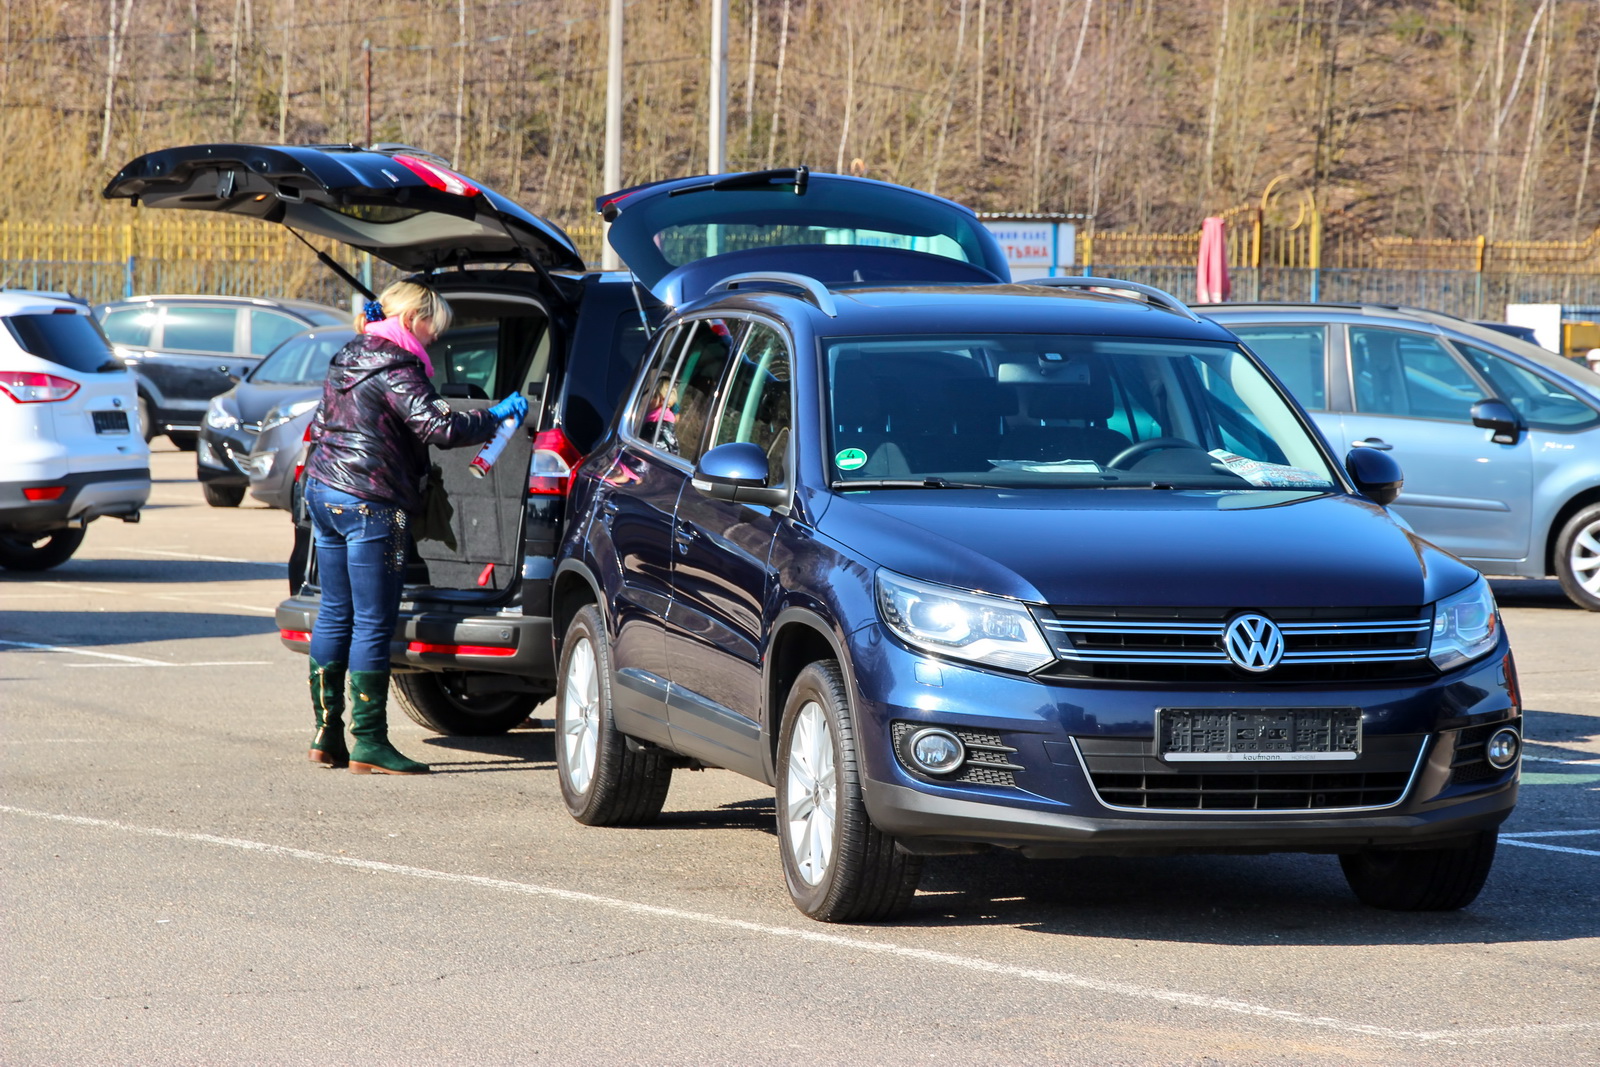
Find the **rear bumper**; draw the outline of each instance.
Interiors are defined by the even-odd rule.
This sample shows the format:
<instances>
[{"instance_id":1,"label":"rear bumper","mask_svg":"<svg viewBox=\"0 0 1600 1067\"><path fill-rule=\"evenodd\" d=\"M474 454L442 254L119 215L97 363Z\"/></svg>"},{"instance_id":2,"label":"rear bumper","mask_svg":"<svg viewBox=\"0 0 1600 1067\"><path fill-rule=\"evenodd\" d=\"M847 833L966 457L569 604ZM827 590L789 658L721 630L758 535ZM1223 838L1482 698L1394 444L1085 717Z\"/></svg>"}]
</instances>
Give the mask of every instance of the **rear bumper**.
<instances>
[{"instance_id":1,"label":"rear bumper","mask_svg":"<svg viewBox=\"0 0 1600 1067\"><path fill-rule=\"evenodd\" d=\"M391 665L439 671L450 670L496 673L547 680L555 679L550 619L546 617L453 612L403 603L390 648ZM293 651L307 655L318 608L316 599L294 596L279 604L275 616L283 645Z\"/></svg>"},{"instance_id":2,"label":"rear bumper","mask_svg":"<svg viewBox=\"0 0 1600 1067\"><path fill-rule=\"evenodd\" d=\"M136 514L147 502L151 489L149 467L67 474L43 481L0 482L0 528L22 531L45 531L105 516L124 516ZM58 499L48 501L29 501L24 494L24 490L44 486L66 486Z\"/></svg>"}]
</instances>

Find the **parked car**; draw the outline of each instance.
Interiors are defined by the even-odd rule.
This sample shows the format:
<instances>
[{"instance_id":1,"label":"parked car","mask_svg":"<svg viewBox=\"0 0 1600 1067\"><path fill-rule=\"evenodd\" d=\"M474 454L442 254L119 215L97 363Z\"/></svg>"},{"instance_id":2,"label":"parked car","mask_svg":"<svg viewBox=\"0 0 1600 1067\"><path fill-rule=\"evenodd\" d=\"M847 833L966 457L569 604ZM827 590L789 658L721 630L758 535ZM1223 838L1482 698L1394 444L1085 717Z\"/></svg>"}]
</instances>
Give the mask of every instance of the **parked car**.
<instances>
[{"instance_id":1,"label":"parked car","mask_svg":"<svg viewBox=\"0 0 1600 1067\"><path fill-rule=\"evenodd\" d=\"M195 295L159 295L101 304L93 309L121 359L138 379L140 419L146 441L162 433L180 448L193 451L210 400L249 373L265 355L288 337L311 327L349 325L350 312L307 301Z\"/></svg>"},{"instance_id":2,"label":"parked car","mask_svg":"<svg viewBox=\"0 0 1600 1067\"><path fill-rule=\"evenodd\" d=\"M1276 851L1338 853L1348 883L1365 903L1392 909L1459 909L1478 895L1517 793L1520 716L1512 657L1486 580L1388 515L1402 475L1387 453L1356 447L1340 463L1300 409L1234 337L1156 290L1105 279L1045 279L1022 286L833 286L781 274L747 277L680 306L658 333L612 429L577 470L556 569L552 615L560 641L556 755L563 801L580 823L647 823L660 811L675 767L717 765L775 787L783 879L797 908L820 921L886 918L910 902L925 856L1003 847L1034 856Z\"/></svg>"},{"instance_id":3,"label":"parked car","mask_svg":"<svg viewBox=\"0 0 1600 1067\"><path fill-rule=\"evenodd\" d=\"M498 733L519 725L555 688L549 592L572 469L604 433L662 308L627 272L588 272L570 238L558 227L416 150L201 145L156 152L131 161L108 183L107 197L137 199L146 210L188 208L268 218L304 233L342 241L405 271L426 275L456 311L453 328L434 345L435 382L454 407L477 407L517 389L530 398L529 433L516 435L487 478L471 476L472 449L433 452L452 508L450 541L421 539L412 562L392 648L398 703L416 722L446 733ZM634 271L662 279L675 299L689 299L739 270L787 265L835 280L1001 280L1009 277L1001 250L971 211L943 199L887 183L795 169L683 179L608 194L598 202ZM314 552L305 573L290 578L300 591L279 606L277 620L285 645L304 654L318 605Z\"/></svg>"},{"instance_id":4,"label":"parked car","mask_svg":"<svg viewBox=\"0 0 1600 1067\"><path fill-rule=\"evenodd\" d=\"M320 400L322 382L333 355L357 334L351 326L318 328L294 335L282 343L232 387L212 398L202 422L196 458L197 475L208 503L215 507L237 507L257 479L268 477L278 447L297 445ZM274 484L267 489L269 496L281 487L283 501L274 506L287 507L287 487Z\"/></svg>"},{"instance_id":5,"label":"parked car","mask_svg":"<svg viewBox=\"0 0 1600 1067\"><path fill-rule=\"evenodd\" d=\"M1536 332L1530 327L1502 322L1486 320L1476 320L1476 325L1507 335L1537 346L1538 342Z\"/></svg>"},{"instance_id":6,"label":"parked car","mask_svg":"<svg viewBox=\"0 0 1600 1067\"><path fill-rule=\"evenodd\" d=\"M150 492L149 450L130 417L136 408L135 380L115 357L84 303L58 293L2 290L0 300L0 456L0 567L25 571L44 570L67 561L81 545L88 522L106 515L136 523Z\"/></svg>"},{"instance_id":7,"label":"parked car","mask_svg":"<svg viewBox=\"0 0 1600 1067\"><path fill-rule=\"evenodd\" d=\"M1394 508L1421 536L1492 575L1539 577L1555 574L1573 603L1600 612L1600 376L1568 359L1502 333L1451 316L1414 309L1365 305L1236 304L1199 308L1200 313L1230 330L1258 353L1308 410L1335 447L1392 451L1408 472L1408 484Z\"/></svg>"}]
</instances>

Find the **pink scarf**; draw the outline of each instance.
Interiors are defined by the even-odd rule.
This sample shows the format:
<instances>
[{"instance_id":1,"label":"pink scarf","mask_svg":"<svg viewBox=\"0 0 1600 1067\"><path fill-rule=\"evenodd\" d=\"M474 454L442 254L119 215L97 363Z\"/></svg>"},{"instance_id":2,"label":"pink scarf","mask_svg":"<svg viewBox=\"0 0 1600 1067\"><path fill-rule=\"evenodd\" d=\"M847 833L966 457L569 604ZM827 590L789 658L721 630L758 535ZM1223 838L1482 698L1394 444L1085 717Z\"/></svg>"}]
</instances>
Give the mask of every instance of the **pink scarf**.
<instances>
[{"instance_id":1,"label":"pink scarf","mask_svg":"<svg viewBox=\"0 0 1600 1067\"><path fill-rule=\"evenodd\" d=\"M389 317L378 322L366 323L363 328L364 333L388 340L418 357L422 363L426 374L431 378L433 374L433 368L427 351L417 338L404 326L401 317Z\"/></svg>"}]
</instances>

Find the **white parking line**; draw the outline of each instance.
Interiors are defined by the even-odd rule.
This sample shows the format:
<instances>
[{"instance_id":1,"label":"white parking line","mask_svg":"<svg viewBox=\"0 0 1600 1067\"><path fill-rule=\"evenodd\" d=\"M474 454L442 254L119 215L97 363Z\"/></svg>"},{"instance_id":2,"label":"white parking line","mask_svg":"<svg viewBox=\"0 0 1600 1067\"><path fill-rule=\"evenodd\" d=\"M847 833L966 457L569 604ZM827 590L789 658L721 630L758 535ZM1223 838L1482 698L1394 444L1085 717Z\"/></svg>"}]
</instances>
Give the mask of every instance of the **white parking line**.
<instances>
[{"instance_id":1,"label":"white parking line","mask_svg":"<svg viewBox=\"0 0 1600 1067\"><path fill-rule=\"evenodd\" d=\"M264 561L167 550L114 546L106 550L134 554L152 555L212 562L221 562L253 565L287 569L287 562Z\"/></svg>"},{"instance_id":2,"label":"white parking line","mask_svg":"<svg viewBox=\"0 0 1600 1067\"><path fill-rule=\"evenodd\" d=\"M1550 763L1566 765L1584 765L1596 763L1600 763L1600 757L1576 759L1565 759L1557 757L1547 757L1523 755L1524 761Z\"/></svg>"},{"instance_id":3,"label":"white parking line","mask_svg":"<svg viewBox=\"0 0 1600 1067\"><path fill-rule=\"evenodd\" d=\"M0 639L0 645L7 645L34 651L80 655L116 661L111 663L79 664L66 664L73 668L104 667L159 667L163 668L247 665L264 665L273 661L207 661L178 663L76 648Z\"/></svg>"},{"instance_id":4,"label":"white parking line","mask_svg":"<svg viewBox=\"0 0 1600 1067\"><path fill-rule=\"evenodd\" d=\"M819 944L842 950L894 957L1046 985L1068 987L1129 999L1182 1005L1216 1013L1230 1013L1274 1020L1286 1024L1401 1041L1449 1044L1474 1044L1490 1037L1526 1037L1579 1030L1600 1030L1600 1019L1573 1023L1527 1025L1472 1029L1405 1030L1319 1016L1236 1000L1053 971L996 963L990 960L832 934L815 927L801 928L761 924L734 918L614 898L562 888L373 861L248 840L126 824L117 821L39 811L0 804L0 812L80 826L115 830L135 835L219 846L296 860L558 900L666 920L674 924L691 923L775 938Z\"/></svg>"},{"instance_id":5,"label":"white parking line","mask_svg":"<svg viewBox=\"0 0 1600 1067\"><path fill-rule=\"evenodd\" d=\"M1600 835L1600 829L1581 829L1573 830L1531 831L1500 835L1500 840L1504 843L1516 846L1579 855L1600 856L1600 851L1534 842L1529 838L1544 838Z\"/></svg>"}]
</instances>

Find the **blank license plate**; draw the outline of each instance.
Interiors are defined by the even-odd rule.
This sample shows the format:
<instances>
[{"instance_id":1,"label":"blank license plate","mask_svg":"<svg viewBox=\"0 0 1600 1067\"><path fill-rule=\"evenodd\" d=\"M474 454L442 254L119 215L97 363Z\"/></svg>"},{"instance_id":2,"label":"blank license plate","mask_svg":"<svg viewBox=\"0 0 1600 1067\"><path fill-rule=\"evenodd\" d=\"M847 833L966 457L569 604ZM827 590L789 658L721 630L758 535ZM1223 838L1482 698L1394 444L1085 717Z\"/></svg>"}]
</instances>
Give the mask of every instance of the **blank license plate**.
<instances>
[{"instance_id":1,"label":"blank license plate","mask_svg":"<svg viewBox=\"0 0 1600 1067\"><path fill-rule=\"evenodd\" d=\"M1166 761L1283 762L1357 759L1361 746L1361 714L1358 708L1337 709L1273 709L1263 710L1159 709L1157 713L1157 740L1159 756Z\"/></svg>"},{"instance_id":2,"label":"blank license plate","mask_svg":"<svg viewBox=\"0 0 1600 1067\"><path fill-rule=\"evenodd\" d=\"M121 411L93 411L92 415L96 433L126 433L130 429L127 414Z\"/></svg>"}]
</instances>

